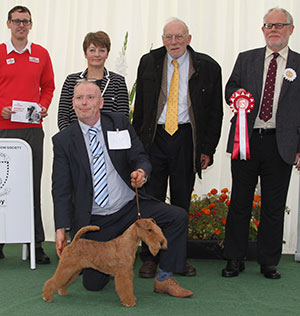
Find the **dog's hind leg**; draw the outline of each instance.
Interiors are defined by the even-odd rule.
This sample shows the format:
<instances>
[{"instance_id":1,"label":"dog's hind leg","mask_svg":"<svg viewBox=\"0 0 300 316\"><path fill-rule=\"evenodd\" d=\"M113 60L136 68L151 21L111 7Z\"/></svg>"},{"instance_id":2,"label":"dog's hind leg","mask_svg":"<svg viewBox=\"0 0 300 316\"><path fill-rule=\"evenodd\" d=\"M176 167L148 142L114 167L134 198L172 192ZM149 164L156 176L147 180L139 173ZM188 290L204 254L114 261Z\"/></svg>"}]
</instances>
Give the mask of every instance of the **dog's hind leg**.
<instances>
[{"instance_id":1,"label":"dog's hind leg","mask_svg":"<svg viewBox=\"0 0 300 316\"><path fill-rule=\"evenodd\" d=\"M54 294L59 289L61 295L68 295L66 290L68 286L79 274L81 270L81 267L76 260L63 260L65 261L60 261L56 271L52 278L48 280L45 284L43 288L43 299L47 302L51 302Z\"/></svg>"},{"instance_id":2,"label":"dog's hind leg","mask_svg":"<svg viewBox=\"0 0 300 316\"><path fill-rule=\"evenodd\" d=\"M117 294L118 294L123 305L128 307L135 306L136 304L136 297L134 296L133 287L133 273L132 269L126 270L119 271L114 275L115 287Z\"/></svg>"},{"instance_id":3,"label":"dog's hind leg","mask_svg":"<svg viewBox=\"0 0 300 316\"><path fill-rule=\"evenodd\" d=\"M68 295L67 289L72 282L76 280L79 275L81 271L81 268L80 270L76 272L66 284L58 289L58 291L59 295L64 296Z\"/></svg>"}]
</instances>

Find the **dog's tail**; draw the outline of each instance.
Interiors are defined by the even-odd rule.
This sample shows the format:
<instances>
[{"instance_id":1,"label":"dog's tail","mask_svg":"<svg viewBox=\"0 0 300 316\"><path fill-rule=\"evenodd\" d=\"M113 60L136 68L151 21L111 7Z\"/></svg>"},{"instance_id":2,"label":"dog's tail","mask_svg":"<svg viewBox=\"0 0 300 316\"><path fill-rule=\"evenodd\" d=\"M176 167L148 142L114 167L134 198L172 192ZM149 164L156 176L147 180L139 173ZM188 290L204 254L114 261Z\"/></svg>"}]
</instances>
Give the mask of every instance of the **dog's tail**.
<instances>
[{"instance_id":1,"label":"dog's tail","mask_svg":"<svg viewBox=\"0 0 300 316\"><path fill-rule=\"evenodd\" d=\"M78 231L73 239L72 243L77 240L84 234L89 231L96 231L100 230L100 227L91 225L83 227Z\"/></svg>"}]
</instances>

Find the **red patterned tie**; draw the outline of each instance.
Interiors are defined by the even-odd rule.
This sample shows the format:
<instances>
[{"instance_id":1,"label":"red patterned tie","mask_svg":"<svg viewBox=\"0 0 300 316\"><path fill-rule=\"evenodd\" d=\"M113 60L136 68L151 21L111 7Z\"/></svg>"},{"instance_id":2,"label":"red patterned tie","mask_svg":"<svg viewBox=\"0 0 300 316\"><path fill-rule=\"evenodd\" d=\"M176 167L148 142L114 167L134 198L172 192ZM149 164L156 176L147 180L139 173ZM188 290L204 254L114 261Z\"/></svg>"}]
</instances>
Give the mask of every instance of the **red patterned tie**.
<instances>
[{"instance_id":1,"label":"red patterned tie","mask_svg":"<svg viewBox=\"0 0 300 316\"><path fill-rule=\"evenodd\" d=\"M273 53L273 57L271 61L270 62L267 74L264 91L259 117L262 120L266 122L272 117L272 110L274 95L275 84L277 67L277 62L276 60L279 55L278 53Z\"/></svg>"}]
</instances>

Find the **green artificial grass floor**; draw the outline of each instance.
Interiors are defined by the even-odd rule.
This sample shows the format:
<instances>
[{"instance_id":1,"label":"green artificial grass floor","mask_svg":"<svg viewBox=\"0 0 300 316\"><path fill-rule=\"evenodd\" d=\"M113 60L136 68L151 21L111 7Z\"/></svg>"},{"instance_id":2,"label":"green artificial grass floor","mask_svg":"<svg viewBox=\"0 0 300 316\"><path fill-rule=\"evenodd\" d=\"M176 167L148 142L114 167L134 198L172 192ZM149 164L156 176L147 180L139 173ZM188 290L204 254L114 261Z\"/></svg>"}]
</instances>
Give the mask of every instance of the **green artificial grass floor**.
<instances>
[{"instance_id":1,"label":"green artificial grass floor","mask_svg":"<svg viewBox=\"0 0 300 316\"><path fill-rule=\"evenodd\" d=\"M6 245L4 251L6 258L0 261L0 316L28 315L32 316L39 315L45 316L50 315L72 316L97 315L106 316L125 315L155 315L159 316L170 315L175 316L179 315L232 316L236 315L289 316L300 315L300 264L295 262L293 255L283 255L279 266L282 276L280 280L270 280L263 277L259 272L259 267L255 261L246 262L246 270L237 277L228 279L221 277L221 271L225 264L224 260L210 260L190 259L189 263L197 268L197 277L175 277L182 286L195 292L194 297L182 299L163 294L153 293L153 279L142 279L138 277L138 272L141 262L138 257L135 266L135 278L134 283L137 306L132 308L127 308L122 306L114 289L113 279L101 292L89 292L83 288L80 276L69 288L69 296L61 297L56 293L52 303L47 303L42 300L41 293L44 282L52 276L55 271L58 262L55 252L55 244L47 241L44 245L45 252L51 257L51 265L37 265L37 270L30 270L28 261L21 261L21 244Z\"/></svg>"}]
</instances>

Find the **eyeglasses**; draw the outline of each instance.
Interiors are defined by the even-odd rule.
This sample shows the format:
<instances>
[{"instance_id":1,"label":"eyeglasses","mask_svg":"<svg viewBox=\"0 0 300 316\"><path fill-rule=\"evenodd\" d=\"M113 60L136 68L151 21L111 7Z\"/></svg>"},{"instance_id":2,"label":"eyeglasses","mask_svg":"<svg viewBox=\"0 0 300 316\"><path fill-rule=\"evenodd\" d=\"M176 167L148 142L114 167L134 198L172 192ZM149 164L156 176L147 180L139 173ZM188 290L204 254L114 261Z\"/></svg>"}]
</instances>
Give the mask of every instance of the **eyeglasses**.
<instances>
[{"instance_id":1,"label":"eyeglasses","mask_svg":"<svg viewBox=\"0 0 300 316\"><path fill-rule=\"evenodd\" d=\"M174 35L166 34L168 35L163 35L163 37L165 40L166 41L171 41L173 38L174 37L176 41L180 42L180 41L184 40L183 39L186 35L187 34L181 35L183 34L178 34Z\"/></svg>"},{"instance_id":2,"label":"eyeglasses","mask_svg":"<svg viewBox=\"0 0 300 316\"><path fill-rule=\"evenodd\" d=\"M281 29L285 26L288 26L292 24L290 23L264 23L264 28L268 29L272 29L273 27L274 25L275 27L275 29Z\"/></svg>"},{"instance_id":3,"label":"eyeglasses","mask_svg":"<svg viewBox=\"0 0 300 316\"><path fill-rule=\"evenodd\" d=\"M16 19L12 19L10 20L14 25L18 25L17 26L21 25L22 22L24 26L28 26L30 25L32 21L31 20L23 19L25 20Z\"/></svg>"}]
</instances>

